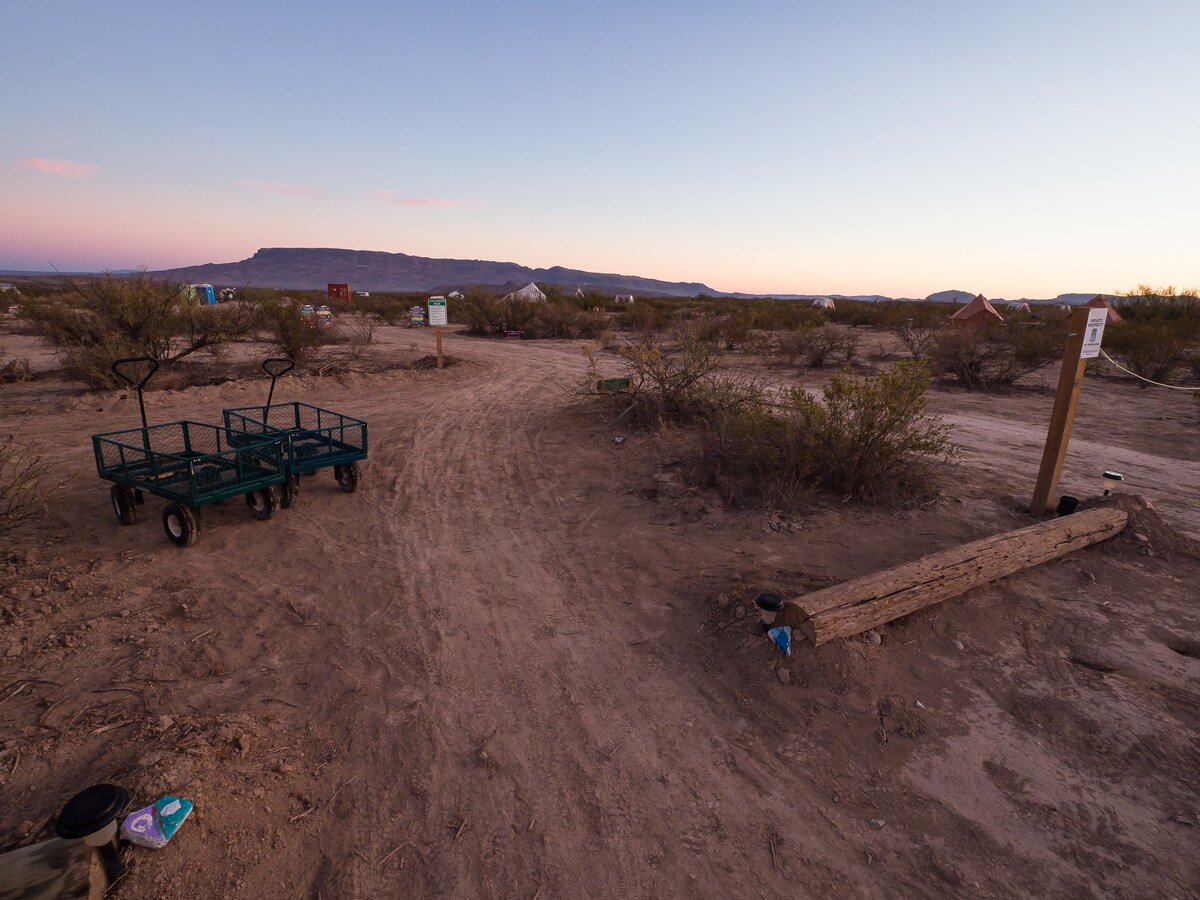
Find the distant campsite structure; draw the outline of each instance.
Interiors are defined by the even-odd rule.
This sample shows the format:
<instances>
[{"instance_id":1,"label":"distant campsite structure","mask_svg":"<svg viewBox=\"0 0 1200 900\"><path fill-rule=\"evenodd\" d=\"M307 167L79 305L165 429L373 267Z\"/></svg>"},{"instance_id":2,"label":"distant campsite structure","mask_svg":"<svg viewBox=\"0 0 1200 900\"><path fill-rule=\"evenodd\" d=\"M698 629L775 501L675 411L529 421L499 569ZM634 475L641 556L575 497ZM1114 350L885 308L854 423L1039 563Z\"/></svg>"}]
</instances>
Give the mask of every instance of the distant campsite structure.
<instances>
[{"instance_id":1,"label":"distant campsite structure","mask_svg":"<svg viewBox=\"0 0 1200 900\"><path fill-rule=\"evenodd\" d=\"M1083 304L1085 307L1101 309L1107 309L1106 325L1121 321L1122 317L1113 307L1109 299L1103 295L1096 295L1095 297Z\"/></svg>"},{"instance_id":2,"label":"distant campsite structure","mask_svg":"<svg viewBox=\"0 0 1200 900\"><path fill-rule=\"evenodd\" d=\"M535 282L531 283L516 291L509 293L503 298L504 300L519 299L534 302L544 302L547 298Z\"/></svg>"},{"instance_id":3,"label":"distant campsite structure","mask_svg":"<svg viewBox=\"0 0 1200 900\"><path fill-rule=\"evenodd\" d=\"M350 302L352 294L350 284L346 283L327 283L327 299L330 301Z\"/></svg>"},{"instance_id":4,"label":"distant campsite structure","mask_svg":"<svg viewBox=\"0 0 1200 900\"><path fill-rule=\"evenodd\" d=\"M951 316L951 324L957 327L976 327L993 323L1003 323L1004 319L990 302L981 293Z\"/></svg>"},{"instance_id":5,"label":"distant campsite structure","mask_svg":"<svg viewBox=\"0 0 1200 900\"><path fill-rule=\"evenodd\" d=\"M834 299L826 297L827 298L817 298L812 301L812 307L831 311L835 309Z\"/></svg>"}]
</instances>

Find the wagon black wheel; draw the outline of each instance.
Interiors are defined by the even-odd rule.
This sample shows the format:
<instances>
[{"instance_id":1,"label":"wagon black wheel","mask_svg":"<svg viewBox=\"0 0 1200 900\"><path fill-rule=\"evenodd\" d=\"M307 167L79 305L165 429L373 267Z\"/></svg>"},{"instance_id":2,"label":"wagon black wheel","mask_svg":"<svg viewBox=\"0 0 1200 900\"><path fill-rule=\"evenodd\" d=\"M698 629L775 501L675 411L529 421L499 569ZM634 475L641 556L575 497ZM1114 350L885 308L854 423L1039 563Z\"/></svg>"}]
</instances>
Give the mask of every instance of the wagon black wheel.
<instances>
[{"instance_id":1,"label":"wagon black wheel","mask_svg":"<svg viewBox=\"0 0 1200 900\"><path fill-rule=\"evenodd\" d=\"M169 540L177 546L186 547L193 545L197 539L200 527L198 518L192 509L177 503L169 503L164 509L162 518L165 531Z\"/></svg>"},{"instance_id":2,"label":"wagon black wheel","mask_svg":"<svg viewBox=\"0 0 1200 900\"><path fill-rule=\"evenodd\" d=\"M357 489L360 479L360 466L356 463L351 463L353 464L334 467L334 474L337 482L342 491L349 493L353 492Z\"/></svg>"},{"instance_id":3,"label":"wagon black wheel","mask_svg":"<svg viewBox=\"0 0 1200 900\"><path fill-rule=\"evenodd\" d=\"M134 490L126 486L114 484L110 490L111 500L118 522L123 525L133 525L136 521L136 511Z\"/></svg>"},{"instance_id":4,"label":"wagon black wheel","mask_svg":"<svg viewBox=\"0 0 1200 900\"><path fill-rule=\"evenodd\" d=\"M245 496L247 505L255 517L261 520L266 520L272 517L279 507L280 503L278 495L273 487L269 487L248 493Z\"/></svg>"},{"instance_id":5,"label":"wagon black wheel","mask_svg":"<svg viewBox=\"0 0 1200 900\"><path fill-rule=\"evenodd\" d=\"M294 506L298 499L300 488L299 478L296 474L288 475L282 487L282 494L280 500L280 504L281 508L288 509Z\"/></svg>"}]
</instances>

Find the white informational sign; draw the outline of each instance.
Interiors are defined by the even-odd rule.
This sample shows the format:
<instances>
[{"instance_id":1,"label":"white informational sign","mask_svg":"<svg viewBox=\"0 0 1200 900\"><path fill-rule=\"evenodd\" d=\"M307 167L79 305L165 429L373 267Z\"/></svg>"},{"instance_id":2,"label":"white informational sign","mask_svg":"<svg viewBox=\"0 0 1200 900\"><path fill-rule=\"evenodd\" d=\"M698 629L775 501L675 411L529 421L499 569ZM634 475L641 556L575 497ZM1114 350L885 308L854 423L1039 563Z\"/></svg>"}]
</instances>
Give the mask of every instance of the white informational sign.
<instances>
[{"instance_id":1,"label":"white informational sign","mask_svg":"<svg viewBox=\"0 0 1200 900\"><path fill-rule=\"evenodd\" d=\"M428 301L428 324L431 326L446 326L448 323L447 300L443 297L431 297Z\"/></svg>"},{"instance_id":2,"label":"white informational sign","mask_svg":"<svg viewBox=\"0 0 1200 900\"><path fill-rule=\"evenodd\" d=\"M1108 312L1107 308L1090 309L1089 311L1080 358L1085 359L1095 358L1099 356L1103 332L1107 320Z\"/></svg>"}]
</instances>

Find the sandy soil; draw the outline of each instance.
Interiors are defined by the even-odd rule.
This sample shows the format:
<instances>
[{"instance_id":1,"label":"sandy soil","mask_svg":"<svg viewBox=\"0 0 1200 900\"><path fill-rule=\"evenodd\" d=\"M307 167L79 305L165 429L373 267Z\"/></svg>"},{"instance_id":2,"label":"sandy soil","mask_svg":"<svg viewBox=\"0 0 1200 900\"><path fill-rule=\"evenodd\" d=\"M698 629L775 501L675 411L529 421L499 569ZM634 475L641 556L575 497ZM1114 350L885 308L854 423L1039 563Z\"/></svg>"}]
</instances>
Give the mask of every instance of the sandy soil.
<instances>
[{"instance_id":1,"label":"sandy soil","mask_svg":"<svg viewBox=\"0 0 1200 900\"><path fill-rule=\"evenodd\" d=\"M136 400L117 393L84 395L52 380L0 387L0 430L38 441L71 482L55 495L49 519L6 539L0 553L0 848L48 835L57 809L78 788L106 779L127 786L139 803L169 792L194 799L197 811L164 851L133 850L121 895L152 897L647 897L922 896L1187 897L1199 894L1200 558L1183 533L1200 536L1197 414L1185 403L1105 379L1088 384L1062 489L1089 497L1103 468L1118 467L1153 504L1122 537L881 628L880 646L859 637L780 657L756 628L751 600L761 590L797 593L1022 524L1010 496L1030 492L1052 397L1038 388L991 396L939 389L932 397L966 451L942 504L918 511L855 508L828 501L797 517L734 511L681 483L685 434L612 431L603 413L577 405L569 390L583 368L574 343L486 341L448 335L449 370L282 381L278 393L367 418L373 446L359 493L341 494L327 474L304 480L299 506L259 523L237 502L206 510L198 545L181 551L166 543L152 498L133 527L118 527L91 460L90 433L137 423ZM217 418L222 407L258 401L266 386L259 380L146 396L150 419ZM382 356L433 336L385 328Z\"/></svg>"}]
</instances>

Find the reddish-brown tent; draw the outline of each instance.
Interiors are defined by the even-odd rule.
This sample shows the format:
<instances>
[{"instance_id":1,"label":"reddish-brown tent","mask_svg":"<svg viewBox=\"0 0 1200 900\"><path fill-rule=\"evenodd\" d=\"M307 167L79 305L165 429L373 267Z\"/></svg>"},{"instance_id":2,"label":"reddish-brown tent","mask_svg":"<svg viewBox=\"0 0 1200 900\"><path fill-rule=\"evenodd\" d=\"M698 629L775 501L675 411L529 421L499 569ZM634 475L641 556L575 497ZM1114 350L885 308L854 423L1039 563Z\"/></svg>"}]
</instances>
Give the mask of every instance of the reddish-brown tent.
<instances>
[{"instance_id":1,"label":"reddish-brown tent","mask_svg":"<svg viewBox=\"0 0 1200 900\"><path fill-rule=\"evenodd\" d=\"M975 327L991 323L1003 323L1003 318L986 298L981 293L955 313L951 318L952 325L962 327Z\"/></svg>"},{"instance_id":2,"label":"reddish-brown tent","mask_svg":"<svg viewBox=\"0 0 1200 900\"><path fill-rule=\"evenodd\" d=\"M1111 324L1115 322L1121 321L1122 317L1116 311L1112 306L1108 298L1102 295L1098 295L1092 299L1081 305L1085 308L1107 309L1107 313L1106 324ZM1073 309L1070 309L1062 321L1062 328L1069 329Z\"/></svg>"},{"instance_id":3,"label":"reddish-brown tent","mask_svg":"<svg viewBox=\"0 0 1200 900\"><path fill-rule=\"evenodd\" d=\"M1092 308L1102 308L1107 309L1107 315L1106 324L1111 324L1115 322L1121 321L1122 317L1116 312L1108 298L1102 295L1098 295L1083 305Z\"/></svg>"}]
</instances>

